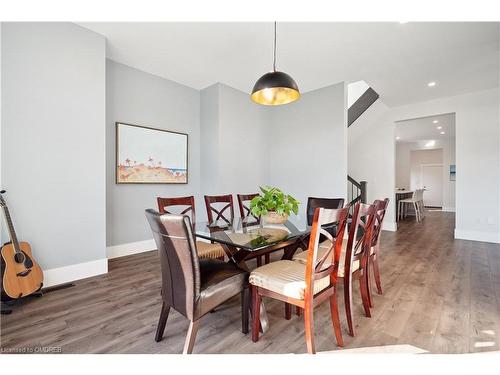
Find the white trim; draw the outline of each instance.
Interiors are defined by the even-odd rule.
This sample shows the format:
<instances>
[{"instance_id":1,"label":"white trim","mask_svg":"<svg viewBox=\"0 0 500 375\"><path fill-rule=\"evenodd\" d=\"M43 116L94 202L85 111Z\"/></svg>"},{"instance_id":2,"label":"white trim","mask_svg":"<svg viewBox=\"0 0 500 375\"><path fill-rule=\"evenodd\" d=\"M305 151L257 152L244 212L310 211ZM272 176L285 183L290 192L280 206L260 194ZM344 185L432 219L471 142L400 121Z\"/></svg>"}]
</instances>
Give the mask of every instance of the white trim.
<instances>
[{"instance_id":1,"label":"white trim","mask_svg":"<svg viewBox=\"0 0 500 375\"><path fill-rule=\"evenodd\" d=\"M495 243L500 243L500 233L496 232L488 232L470 231L455 229L455 239L460 239L476 241Z\"/></svg>"},{"instance_id":2,"label":"white trim","mask_svg":"<svg viewBox=\"0 0 500 375\"><path fill-rule=\"evenodd\" d=\"M154 250L158 249L155 242L153 238L148 240L140 241L136 242L121 244L122 245L109 246L106 248L107 258L110 259L145 252Z\"/></svg>"},{"instance_id":3,"label":"white trim","mask_svg":"<svg viewBox=\"0 0 500 375\"><path fill-rule=\"evenodd\" d=\"M396 230L397 232L397 223L395 222L390 222L384 221L382 228L382 230L395 232Z\"/></svg>"},{"instance_id":4,"label":"white trim","mask_svg":"<svg viewBox=\"0 0 500 375\"><path fill-rule=\"evenodd\" d=\"M442 211L445 212L455 212L455 207L442 207Z\"/></svg>"},{"instance_id":5,"label":"white trim","mask_svg":"<svg viewBox=\"0 0 500 375\"><path fill-rule=\"evenodd\" d=\"M108 259L100 259L92 261L45 270L43 271L44 279L43 288L66 283L81 279L108 273Z\"/></svg>"}]
</instances>

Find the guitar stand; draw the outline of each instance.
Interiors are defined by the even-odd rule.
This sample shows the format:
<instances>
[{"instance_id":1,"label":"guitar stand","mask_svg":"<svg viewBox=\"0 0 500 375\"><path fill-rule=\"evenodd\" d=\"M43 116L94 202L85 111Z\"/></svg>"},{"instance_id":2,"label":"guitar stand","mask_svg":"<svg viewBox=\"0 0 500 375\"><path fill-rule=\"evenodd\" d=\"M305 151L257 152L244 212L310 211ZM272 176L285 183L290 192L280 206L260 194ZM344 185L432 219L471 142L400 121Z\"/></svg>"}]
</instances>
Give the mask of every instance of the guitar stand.
<instances>
[{"instance_id":1,"label":"guitar stand","mask_svg":"<svg viewBox=\"0 0 500 375\"><path fill-rule=\"evenodd\" d=\"M1 315L8 315L12 313L12 309L8 308L6 303L2 302L1 303Z\"/></svg>"}]
</instances>

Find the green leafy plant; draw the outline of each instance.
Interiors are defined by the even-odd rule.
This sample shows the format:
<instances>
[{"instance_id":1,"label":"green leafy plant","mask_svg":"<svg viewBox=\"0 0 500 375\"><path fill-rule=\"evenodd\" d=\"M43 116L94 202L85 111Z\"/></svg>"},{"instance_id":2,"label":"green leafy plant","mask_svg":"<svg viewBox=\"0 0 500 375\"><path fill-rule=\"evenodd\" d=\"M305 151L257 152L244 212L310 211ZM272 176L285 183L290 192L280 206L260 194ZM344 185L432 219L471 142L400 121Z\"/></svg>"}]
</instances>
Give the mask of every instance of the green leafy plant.
<instances>
[{"instance_id":1,"label":"green leafy plant","mask_svg":"<svg viewBox=\"0 0 500 375\"><path fill-rule=\"evenodd\" d=\"M280 215L284 214L288 215L292 212L298 214L299 201L290 195L283 193L280 189L267 186L265 187L259 187L262 193L258 196L253 198L250 203L250 209L253 215L258 217L261 216L266 215L270 212L275 212Z\"/></svg>"}]
</instances>

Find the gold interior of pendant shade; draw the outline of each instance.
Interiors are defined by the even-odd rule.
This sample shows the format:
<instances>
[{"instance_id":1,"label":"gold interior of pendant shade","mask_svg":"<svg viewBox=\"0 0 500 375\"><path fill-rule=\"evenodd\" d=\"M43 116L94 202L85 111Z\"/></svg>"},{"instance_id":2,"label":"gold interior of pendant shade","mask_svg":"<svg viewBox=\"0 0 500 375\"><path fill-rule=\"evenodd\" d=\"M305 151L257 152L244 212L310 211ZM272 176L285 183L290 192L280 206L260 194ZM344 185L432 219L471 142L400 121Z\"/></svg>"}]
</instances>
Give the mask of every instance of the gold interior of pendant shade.
<instances>
[{"instance_id":1,"label":"gold interior of pendant shade","mask_svg":"<svg viewBox=\"0 0 500 375\"><path fill-rule=\"evenodd\" d=\"M300 92L294 89L286 87L273 87L271 88L266 88L255 92L251 95L251 99L255 102L264 105L277 105L286 104L292 102L300 98Z\"/></svg>"}]
</instances>

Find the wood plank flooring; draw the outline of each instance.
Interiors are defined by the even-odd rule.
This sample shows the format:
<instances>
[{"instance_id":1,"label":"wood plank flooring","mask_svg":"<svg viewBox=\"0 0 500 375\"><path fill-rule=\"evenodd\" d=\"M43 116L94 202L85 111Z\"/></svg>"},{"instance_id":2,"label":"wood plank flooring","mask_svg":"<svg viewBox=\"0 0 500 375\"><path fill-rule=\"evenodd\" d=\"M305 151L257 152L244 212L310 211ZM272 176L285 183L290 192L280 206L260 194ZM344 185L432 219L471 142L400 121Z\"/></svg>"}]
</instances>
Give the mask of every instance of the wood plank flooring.
<instances>
[{"instance_id":1,"label":"wood plank flooring","mask_svg":"<svg viewBox=\"0 0 500 375\"><path fill-rule=\"evenodd\" d=\"M397 232L383 232L382 243L381 270L384 295L375 295L371 318L364 317L358 290L354 293L356 337L347 335L343 300L339 299L344 339L346 349L391 345L410 345L434 353L462 353L500 350L500 245L453 239L454 214L429 211L423 222L418 224L411 219L402 221ZM181 353L189 321L171 309L163 342L157 343L153 340L160 309L160 273L157 252L148 252L109 261L109 274L76 282L75 287L46 294L41 298L29 298L10 315L1 316L0 329L1 347L3 351L17 348L43 346L60 347L63 353ZM249 334L243 335L240 330L239 300L235 298L203 318L194 348L194 353L306 353L302 318L294 315L290 321L284 320L284 304L265 299L271 330L262 335L258 343L253 343ZM319 352L337 350L331 322L328 302L315 310L316 347Z\"/></svg>"}]
</instances>

